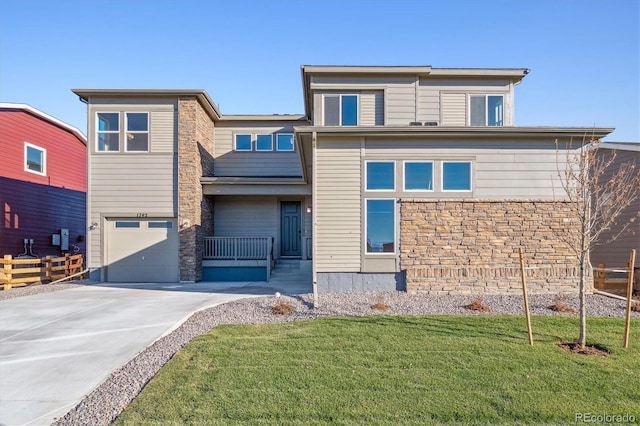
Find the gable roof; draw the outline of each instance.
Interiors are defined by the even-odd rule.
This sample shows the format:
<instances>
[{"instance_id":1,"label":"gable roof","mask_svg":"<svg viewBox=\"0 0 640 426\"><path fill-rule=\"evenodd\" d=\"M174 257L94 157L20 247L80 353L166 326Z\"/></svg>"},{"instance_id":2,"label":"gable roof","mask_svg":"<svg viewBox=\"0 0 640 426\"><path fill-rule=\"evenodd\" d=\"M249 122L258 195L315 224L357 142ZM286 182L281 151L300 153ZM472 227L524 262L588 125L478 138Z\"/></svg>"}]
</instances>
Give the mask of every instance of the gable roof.
<instances>
[{"instance_id":1,"label":"gable roof","mask_svg":"<svg viewBox=\"0 0 640 426\"><path fill-rule=\"evenodd\" d=\"M0 109L6 109L20 111L24 111L32 115L44 120L73 134L86 146L87 144L87 138L79 129L64 122L31 106L27 104L16 103L0 102Z\"/></svg>"}]
</instances>

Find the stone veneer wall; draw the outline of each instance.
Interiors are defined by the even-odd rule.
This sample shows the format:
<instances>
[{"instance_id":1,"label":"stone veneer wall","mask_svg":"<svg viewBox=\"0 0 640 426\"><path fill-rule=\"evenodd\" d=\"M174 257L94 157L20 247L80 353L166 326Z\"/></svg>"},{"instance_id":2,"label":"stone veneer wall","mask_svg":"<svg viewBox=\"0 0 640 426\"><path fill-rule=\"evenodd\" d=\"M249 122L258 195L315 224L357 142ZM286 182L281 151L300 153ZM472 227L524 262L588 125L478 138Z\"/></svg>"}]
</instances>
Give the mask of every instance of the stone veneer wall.
<instances>
[{"instance_id":1,"label":"stone veneer wall","mask_svg":"<svg viewBox=\"0 0 640 426\"><path fill-rule=\"evenodd\" d=\"M200 178L204 175L213 175L214 123L200 104L196 97L182 97L178 101L178 195L180 234L180 281L197 281L202 279L202 261L203 253L202 238L206 235L213 235L213 205L210 199L203 196Z\"/></svg>"},{"instance_id":2,"label":"stone veneer wall","mask_svg":"<svg viewBox=\"0 0 640 426\"><path fill-rule=\"evenodd\" d=\"M568 235L577 223L571 219L568 205L550 201L531 201L523 200L489 201L401 200L400 238L401 266L406 274L406 284L408 293L451 294L522 294L518 248L523 247L526 266L535 268L527 271L527 288L532 293L562 293L578 291L580 267L577 258L567 244L557 236L562 233ZM589 280L588 291L592 290L594 284Z\"/></svg>"}]
</instances>

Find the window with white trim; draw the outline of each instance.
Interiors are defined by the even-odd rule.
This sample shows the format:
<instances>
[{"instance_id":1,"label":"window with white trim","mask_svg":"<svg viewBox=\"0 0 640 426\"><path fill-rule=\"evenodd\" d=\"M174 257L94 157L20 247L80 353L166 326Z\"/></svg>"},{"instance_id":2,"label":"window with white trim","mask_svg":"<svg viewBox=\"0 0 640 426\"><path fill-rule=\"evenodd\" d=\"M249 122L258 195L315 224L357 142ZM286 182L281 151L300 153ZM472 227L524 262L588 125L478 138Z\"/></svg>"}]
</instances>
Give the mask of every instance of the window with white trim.
<instances>
[{"instance_id":1,"label":"window with white trim","mask_svg":"<svg viewBox=\"0 0 640 426\"><path fill-rule=\"evenodd\" d=\"M365 189L368 191L395 191L395 161L365 161L365 183L366 181Z\"/></svg>"},{"instance_id":2,"label":"window with white trim","mask_svg":"<svg viewBox=\"0 0 640 426\"><path fill-rule=\"evenodd\" d=\"M125 141L126 139L125 148L127 152L149 152L149 114L146 112L126 112L125 115L126 126Z\"/></svg>"},{"instance_id":3,"label":"window with white trim","mask_svg":"<svg viewBox=\"0 0 640 426\"><path fill-rule=\"evenodd\" d=\"M33 173L41 175L46 175L46 149L37 146L27 142L25 142L24 157L24 170Z\"/></svg>"},{"instance_id":4,"label":"window with white trim","mask_svg":"<svg viewBox=\"0 0 640 426\"><path fill-rule=\"evenodd\" d=\"M469 122L470 126L504 126L504 95L469 95L469 103L470 107L469 116Z\"/></svg>"},{"instance_id":5,"label":"window with white trim","mask_svg":"<svg viewBox=\"0 0 640 426\"><path fill-rule=\"evenodd\" d=\"M120 115L118 112L97 112L97 143L96 150L99 152L119 152L120 130L119 125Z\"/></svg>"},{"instance_id":6,"label":"window with white trim","mask_svg":"<svg viewBox=\"0 0 640 426\"><path fill-rule=\"evenodd\" d=\"M252 151L252 134L235 134L234 150L239 151Z\"/></svg>"},{"instance_id":7,"label":"window with white trim","mask_svg":"<svg viewBox=\"0 0 640 426\"><path fill-rule=\"evenodd\" d=\"M404 183L404 191L433 191L433 181L434 177L433 170L433 161L404 161L404 173L403 177Z\"/></svg>"},{"instance_id":8,"label":"window with white trim","mask_svg":"<svg viewBox=\"0 0 640 426\"><path fill-rule=\"evenodd\" d=\"M271 134L257 134L256 137L256 151L273 151L273 135Z\"/></svg>"},{"instance_id":9,"label":"window with white trim","mask_svg":"<svg viewBox=\"0 0 640 426\"><path fill-rule=\"evenodd\" d=\"M276 136L276 143L277 151L294 151L294 135L286 133L277 133Z\"/></svg>"},{"instance_id":10,"label":"window with white trim","mask_svg":"<svg viewBox=\"0 0 640 426\"><path fill-rule=\"evenodd\" d=\"M395 199L365 199L365 218L366 254L385 253L395 253L396 227Z\"/></svg>"},{"instance_id":11,"label":"window with white trim","mask_svg":"<svg viewBox=\"0 0 640 426\"><path fill-rule=\"evenodd\" d=\"M352 94L323 94L323 125L328 126L358 126L358 95Z\"/></svg>"},{"instance_id":12,"label":"window with white trim","mask_svg":"<svg viewBox=\"0 0 640 426\"><path fill-rule=\"evenodd\" d=\"M471 182L471 161L442 161L442 191L463 192L471 191L472 187Z\"/></svg>"}]
</instances>

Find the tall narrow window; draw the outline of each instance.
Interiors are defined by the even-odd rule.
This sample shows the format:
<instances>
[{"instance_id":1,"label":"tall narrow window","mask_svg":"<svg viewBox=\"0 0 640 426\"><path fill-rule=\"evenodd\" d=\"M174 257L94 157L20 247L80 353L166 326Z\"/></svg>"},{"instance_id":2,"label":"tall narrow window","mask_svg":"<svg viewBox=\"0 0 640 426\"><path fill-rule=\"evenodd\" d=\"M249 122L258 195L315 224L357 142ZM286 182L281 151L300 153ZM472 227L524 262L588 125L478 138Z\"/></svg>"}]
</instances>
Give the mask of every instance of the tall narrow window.
<instances>
[{"instance_id":1,"label":"tall narrow window","mask_svg":"<svg viewBox=\"0 0 640 426\"><path fill-rule=\"evenodd\" d=\"M323 97L323 124L326 126L358 126L358 95L326 94Z\"/></svg>"},{"instance_id":2,"label":"tall narrow window","mask_svg":"<svg viewBox=\"0 0 640 426\"><path fill-rule=\"evenodd\" d=\"M46 175L46 150L44 149L26 142L25 143L25 166L24 170L34 173L42 175Z\"/></svg>"},{"instance_id":3,"label":"tall narrow window","mask_svg":"<svg viewBox=\"0 0 640 426\"><path fill-rule=\"evenodd\" d=\"M289 134L281 133L276 135L276 141L277 151L294 151L294 134Z\"/></svg>"},{"instance_id":4,"label":"tall narrow window","mask_svg":"<svg viewBox=\"0 0 640 426\"><path fill-rule=\"evenodd\" d=\"M366 199L366 253L395 253L395 199Z\"/></svg>"},{"instance_id":5,"label":"tall narrow window","mask_svg":"<svg viewBox=\"0 0 640 426\"><path fill-rule=\"evenodd\" d=\"M504 97L501 95L470 95L470 116L469 121L471 126L504 126Z\"/></svg>"},{"instance_id":6,"label":"tall narrow window","mask_svg":"<svg viewBox=\"0 0 640 426\"><path fill-rule=\"evenodd\" d=\"M442 191L471 191L471 162L448 162L444 161L442 164Z\"/></svg>"},{"instance_id":7,"label":"tall narrow window","mask_svg":"<svg viewBox=\"0 0 640 426\"><path fill-rule=\"evenodd\" d=\"M110 112L106 113L97 113L97 151L102 152L115 152L119 151L119 113L115 112Z\"/></svg>"},{"instance_id":8,"label":"tall narrow window","mask_svg":"<svg viewBox=\"0 0 640 426\"><path fill-rule=\"evenodd\" d=\"M395 162L391 161L366 161L366 190L371 191L391 191L395 190Z\"/></svg>"},{"instance_id":9,"label":"tall narrow window","mask_svg":"<svg viewBox=\"0 0 640 426\"><path fill-rule=\"evenodd\" d=\"M433 191L433 162L428 162L424 161L418 162L410 162L408 161L404 163L404 190L409 191Z\"/></svg>"},{"instance_id":10,"label":"tall narrow window","mask_svg":"<svg viewBox=\"0 0 640 426\"><path fill-rule=\"evenodd\" d=\"M126 112L126 151L129 152L145 152L149 151L149 138L148 113L134 113Z\"/></svg>"},{"instance_id":11,"label":"tall narrow window","mask_svg":"<svg viewBox=\"0 0 640 426\"><path fill-rule=\"evenodd\" d=\"M273 149L273 136L270 134L258 134L256 137L256 151L272 151Z\"/></svg>"}]
</instances>

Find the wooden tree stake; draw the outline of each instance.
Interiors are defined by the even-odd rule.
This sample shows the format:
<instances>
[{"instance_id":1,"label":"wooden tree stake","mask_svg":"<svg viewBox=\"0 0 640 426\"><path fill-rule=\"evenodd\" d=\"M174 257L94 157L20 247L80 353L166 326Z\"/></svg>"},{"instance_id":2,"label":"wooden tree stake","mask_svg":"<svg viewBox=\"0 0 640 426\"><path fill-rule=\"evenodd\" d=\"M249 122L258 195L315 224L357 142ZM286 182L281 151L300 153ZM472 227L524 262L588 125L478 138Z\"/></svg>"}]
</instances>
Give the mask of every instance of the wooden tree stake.
<instances>
[{"instance_id":1,"label":"wooden tree stake","mask_svg":"<svg viewBox=\"0 0 640 426\"><path fill-rule=\"evenodd\" d=\"M527 325L529 344L533 347L533 339L529 308L527 292L526 283L526 274L522 246L519 249L519 255L521 271L522 286L523 292L525 313Z\"/></svg>"},{"instance_id":2,"label":"wooden tree stake","mask_svg":"<svg viewBox=\"0 0 640 426\"><path fill-rule=\"evenodd\" d=\"M626 309L625 328L623 346L624 348L628 348L629 341L629 337L631 314L631 309L633 289L634 270L636 250L632 248L631 252L630 257L627 288L627 302Z\"/></svg>"}]
</instances>

